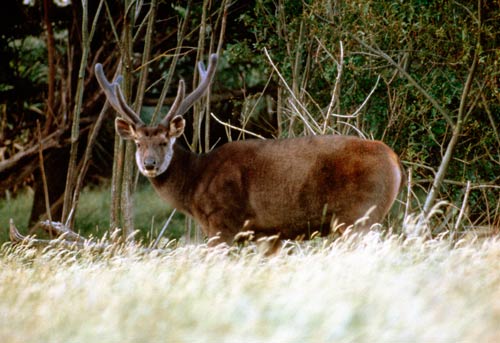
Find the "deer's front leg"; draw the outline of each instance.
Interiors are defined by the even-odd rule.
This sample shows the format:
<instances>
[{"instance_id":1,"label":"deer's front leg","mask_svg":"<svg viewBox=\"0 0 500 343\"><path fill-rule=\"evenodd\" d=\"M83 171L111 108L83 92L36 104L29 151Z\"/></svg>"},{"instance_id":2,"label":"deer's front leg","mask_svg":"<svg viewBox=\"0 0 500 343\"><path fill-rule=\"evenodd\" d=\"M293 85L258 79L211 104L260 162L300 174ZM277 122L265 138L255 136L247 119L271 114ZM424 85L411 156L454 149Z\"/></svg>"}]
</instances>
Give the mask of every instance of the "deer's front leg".
<instances>
[{"instance_id":1,"label":"deer's front leg","mask_svg":"<svg viewBox=\"0 0 500 343\"><path fill-rule=\"evenodd\" d=\"M233 244L235 236L242 231L243 227L243 222L236 217L231 213L226 210L220 210L210 214L207 219L207 225L203 229L208 238L209 242L209 246L215 246L222 243L225 243L229 245Z\"/></svg>"}]
</instances>

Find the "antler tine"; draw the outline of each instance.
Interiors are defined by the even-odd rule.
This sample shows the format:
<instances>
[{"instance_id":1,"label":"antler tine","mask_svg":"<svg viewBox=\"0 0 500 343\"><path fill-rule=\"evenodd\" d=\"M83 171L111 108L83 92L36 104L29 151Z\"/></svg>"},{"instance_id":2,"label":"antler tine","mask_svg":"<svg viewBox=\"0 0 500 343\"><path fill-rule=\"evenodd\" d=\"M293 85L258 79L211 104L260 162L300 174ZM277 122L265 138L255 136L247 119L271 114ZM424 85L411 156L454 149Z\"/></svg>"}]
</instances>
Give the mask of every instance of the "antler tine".
<instances>
[{"instance_id":1,"label":"antler tine","mask_svg":"<svg viewBox=\"0 0 500 343\"><path fill-rule=\"evenodd\" d=\"M118 99L119 104L121 109L120 114L124 115L126 118L130 120L134 123L138 125L144 125L144 123L136 112L127 104L122 92L120 85L121 84L115 83L114 86L115 93Z\"/></svg>"},{"instance_id":2,"label":"antler tine","mask_svg":"<svg viewBox=\"0 0 500 343\"><path fill-rule=\"evenodd\" d=\"M120 99L120 97L124 98L123 97L120 86L121 76L116 77L114 81L110 83L104 74L102 64L98 63L95 66L95 74L99 84L101 88L104 92L109 103L119 114L123 116L128 120L136 124L144 124L140 118L126 103L124 99Z\"/></svg>"},{"instance_id":3,"label":"antler tine","mask_svg":"<svg viewBox=\"0 0 500 343\"><path fill-rule=\"evenodd\" d=\"M179 80L178 91L175 100L166 116L162 120L160 123L162 125L167 126L171 119L178 114L179 107L180 107L184 100L185 94L185 84L183 79Z\"/></svg>"},{"instance_id":4,"label":"antler tine","mask_svg":"<svg viewBox=\"0 0 500 343\"><path fill-rule=\"evenodd\" d=\"M102 64L98 63L95 66L95 75L99 84L101 88L104 92L110 105L116 110L119 111L120 107L118 102L114 94L114 89L113 85L116 81L116 80L112 83L109 82L104 74Z\"/></svg>"},{"instance_id":5,"label":"antler tine","mask_svg":"<svg viewBox=\"0 0 500 343\"><path fill-rule=\"evenodd\" d=\"M212 80L215 73L218 58L218 54L211 54L207 71L202 61L198 62L198 68L201 76L201 80L199 84L195 90L191 93L185 97L184 101L180 105L180 107L177 113L178 115L182 115L203 95L208 88Z\"/></svg>"}]
</instances>

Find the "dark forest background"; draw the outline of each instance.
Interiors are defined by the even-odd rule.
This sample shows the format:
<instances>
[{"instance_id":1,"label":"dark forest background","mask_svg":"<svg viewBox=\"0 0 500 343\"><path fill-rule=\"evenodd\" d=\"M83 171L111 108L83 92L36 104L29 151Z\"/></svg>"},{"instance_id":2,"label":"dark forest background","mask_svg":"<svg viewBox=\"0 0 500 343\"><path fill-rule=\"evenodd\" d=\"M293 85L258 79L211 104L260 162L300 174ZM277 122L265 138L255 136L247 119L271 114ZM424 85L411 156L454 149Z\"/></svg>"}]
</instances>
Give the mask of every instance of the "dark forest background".
<instances>
[{"instance_id":1,"label":"dark forest background","mask_svg":"<svg viewBox=\"0 0 500 343\"><path fill-rule=\"evenodd\" d=\"M500 224L500 1L429 1L303 0L209 1L115 0L73 1L65 6L49 0L36 0L26 5L20 0L4 0L0 16L0 197L13 196L26 186L35 189L29 226L34 226L43 217L71 224L78 207L80 189L87 184L111 183L111 226L133 231L130 195L136 187L137 177L132 158L133 147L118 140L113 129L114 112L108 109L94 76L94 63L101 62L107 75L123 73L126 96L147 120L156 120L172 102L179 78L185 78L189 90L197 81L196 63L217 50L221 55L218 71L209 96L186 115L189 129L184 143L196 152L206 151L229 140L254 138L248 131L266 138L326 133L350 134L383 140L399 154L409 175L410 184L406 212L427 214L440 199L452 204L440 216L445 225L436 226L435 234L462 221L462 230L485 227L498 231Z\"/></svg>"}]
</instances>

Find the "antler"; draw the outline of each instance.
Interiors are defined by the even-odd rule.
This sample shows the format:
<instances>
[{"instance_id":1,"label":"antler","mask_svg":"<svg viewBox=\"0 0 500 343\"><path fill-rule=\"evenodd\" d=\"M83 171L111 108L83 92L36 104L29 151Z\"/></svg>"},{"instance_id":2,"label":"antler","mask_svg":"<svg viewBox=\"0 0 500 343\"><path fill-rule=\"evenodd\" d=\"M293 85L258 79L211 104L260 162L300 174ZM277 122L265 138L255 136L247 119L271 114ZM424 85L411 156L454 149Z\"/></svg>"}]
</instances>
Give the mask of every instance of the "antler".
<instances>
[{"instance_id":1,"label":"antler","mask_svg":"<svg viewBox=\"0 0 500 343\"><path fill-rule=\"evenodd\" d=\"M178 87L178 91L175 100L166 116L161 120L160 124L167 127L170 121L178 112L180 106L184 100L185 94L185 85L184 80L180 79Z\"/></svg>"},{"instance_id":2,"label":"antler","mask_svg":"<svg viewBox=\"0 0 500 343\"><path fill-rule=\"evenodd\" d=\"M122 78L121 76L116 77L114 81L110 83L104 74L102 64L98 63L95 66L95 72L98 82L105 94L110 105L122 116L126 119L135 124L140 125L144 124L137 113L131 108L127 104L124 98L123 94L121 90L120 82Z\"/></svg>"},{"instance_id":3,"label":"antler","mask_svg":"<svg viewBox=\"0 0 500 343\"><path fill-rule=\"evenodd\" d=\"M194 103L196 101L205 93L209 86L212 80L215 73L218 58L218 54L211 54L209 62L208 69L206 69L204 64L201 60L198 64L198 69L201 76L201 80L199 84L195 90L185 97L186 98L180 102L179 107L175 113L171 113L172 109L167 116L171 118L175 115L183 115ZM176 98L174 105L178 99Z\"/></svg>"},{"instance_id":4,"label":"antler","mask_svg":"<svg viewBox=\"0 0 500 343\"><path fill-rule=\"evenodd\" d=\"M209 62L208 69L205 69L205 65L201 60L198 64L198 68L201 76L201 81L195 90L185 97L185 90L184 81L180 80L176 98L171 108L168 113L161 122L162 125L168 125L168 123L175 115L183 115L207 90L215 74L216 67L218 58L218 54L211 54ZM144 125L144 123L133 109L129 107L125 100L120 86L121 76L116 77L112 83L108 81L105 75L101 63L95 64L95 71L96 77L110 104L118 113L126 119L135 124Z\"/></svg>"}]
</instances>

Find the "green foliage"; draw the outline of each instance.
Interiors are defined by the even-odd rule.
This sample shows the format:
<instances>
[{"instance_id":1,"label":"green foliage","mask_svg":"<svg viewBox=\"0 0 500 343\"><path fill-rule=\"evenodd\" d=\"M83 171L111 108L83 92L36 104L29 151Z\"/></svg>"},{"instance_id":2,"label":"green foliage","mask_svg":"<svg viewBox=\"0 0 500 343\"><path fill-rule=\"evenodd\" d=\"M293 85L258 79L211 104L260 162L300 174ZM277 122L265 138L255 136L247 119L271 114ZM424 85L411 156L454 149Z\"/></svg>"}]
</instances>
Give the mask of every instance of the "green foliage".
<instances>
[{"instance_id":1,"label":"green foliage","mask_svg":"<svg viewBox=\"0 0 500 343\"><path fill-rule=\"evenodd\" d=\"M15 152L14 143L25 145L33 136L31 132L33 117L38 118L43 109L44 104L40 97L45 90L47 79L47 67L44 61L46 53L46 47L44 41L38 37L31 36L5 41L5 45L0 44L0 53L3 57L0 63L0 101L8 108L0 124L0 147L5 145L7 157Z\"/></svg>"},{"instance_id":2,"label":"green foliage","mask_svg":"<svg viewBox=\"0 0 500 343\"><path fill-rule=\"evenodd\" d=\"M382 58L366 52L356 39L378 48L402 66L411 77L455 119L462 100L463 89L475 51L480 54L474 81L465 103L466 113L464 129L445 178L454 182L443 185L441 197L458 204L462 200L465 183L468 179L476 184L498 185L500 172L498 157L500 150L498 136L500 106L498 89L499 57L500 7L497 3L483 2L471 1L459 2L440 2L420 0L375 2L363 1L332 2L327 1L289 2L262 1L257 1L254 10L240 16L240 20L254 35L254 41L237 42L229 47L232 52L242 51L247 58L261 58L263 47L268 50L272 59L298 98L320 123L330 101L337 74L340 55L339 41L343 41L344 50L343 71L335 113L352 114L366 98L379 76L382 80L357 119L333 120L329 125L343 133L354 133L344 125L350 124L372 137L381 138L399 152L404 163L413 168L414 179L417 183L430 185L452 134L452 128L446 119L427 99L424 95ZM474 221L496 206L499 190L494 188L491 197L478 188L471 200L470 218ZM285 99L279 113L292 112L296 109L287 109L290 94L282 88ZM305 129L297 120L292 128L299 134ZM267 66L257 65L262 73L269 72ZM289 134L290 127L282 127L282 133ZM283 86L275 74L275 82ZM288 125L286 117L280 121Z\"/></svg>"}]
</instances>

